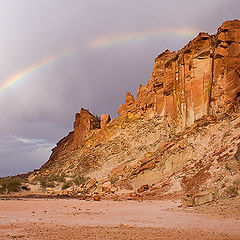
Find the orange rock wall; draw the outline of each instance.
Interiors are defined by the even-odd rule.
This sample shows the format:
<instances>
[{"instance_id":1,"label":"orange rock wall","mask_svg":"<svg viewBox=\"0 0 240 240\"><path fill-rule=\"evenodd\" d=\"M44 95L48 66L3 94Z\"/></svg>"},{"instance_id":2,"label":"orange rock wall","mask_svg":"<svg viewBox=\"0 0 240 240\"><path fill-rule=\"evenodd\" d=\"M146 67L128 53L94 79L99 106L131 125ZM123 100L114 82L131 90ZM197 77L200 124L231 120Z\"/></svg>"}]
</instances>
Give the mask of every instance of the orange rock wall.
<instances>
[{"instance_id":1,"label":"orange rock wall","mask_svg":"<svg viewBox=\"0 0 240 240\"><path fill-rule=\"evenodd\" d=\"M203 116L209 114L216 114L225 112L231 108L235 101L238 101L240 88L239 72L240 64L240 22L239 20L225 22L219 29L216 35L211 36L206 33L201 33L193 40L182 49L177 52L171 52L167 50L158 56L155 61L153 73L151 78L146 86L140 85L137 94L137 98L135 102L128 103L129 93L127 93L125 105L120 105L119 114L125 114L127 111L147 114L153 112L160 116L168 118L170 122L175 122L175 126L181 130L193 124L195 120L199 119Z\"/></svg>"},{"instance_id":2,"label":"orange rock wall","mask_svg":"<svg viewBox=\"0 0 240 240\"><path fill-rule=\"evenodd\" d=\"M240 90L240 20L226 21L218 30L216 35L211 36L206 33L201 33L183 48L177 52L171 52L167 50L161 54L156 58L153 71L152 76L146 86L140 85L135 100L131 93L127 92L125 104L120 106L118 112L118 118L111 120L108 114L102 116L101 121L84 109L77 113L74 125L74 131L60 141L54 149L49 161L41 169L48 167L61 159L62 163L71 158L73 151L77 152L75 160L88 153L95 151L98 145L98 156L109 153L98 161L104 162L105 157L115 159L121 162L123 158L127 158L133 154L133 159L142 154L143 150L135 150L146 148L147 140L150 146L157 147L152 143L153 139L159 144L164 141L168 142L173 130L174 133L183 131L205 115L221 115L232 111L239 112ZM138 119L146 119L146 133L145 140L140 139L133 141L134 135L129 137L124 129L131 121L133 128L137 128L137 125L132 123ZM150 130L150 118L153 124L153 118L158 121L158 127L162 124L164 129L157 133L157 138ZM129 151L128 157L124 155L124 151L120 154L115 154L119 147ZM136 135L139 131L138 129L133 129ZM155 131L156 127L151 127L151 131ZM113 139L116 143L115 148L112 143ZM161 131L165 137L160 137ZM105 143L106 150L102 151ZM118 138L123 140L117 141Z\"/></svg>"}]
</instances>

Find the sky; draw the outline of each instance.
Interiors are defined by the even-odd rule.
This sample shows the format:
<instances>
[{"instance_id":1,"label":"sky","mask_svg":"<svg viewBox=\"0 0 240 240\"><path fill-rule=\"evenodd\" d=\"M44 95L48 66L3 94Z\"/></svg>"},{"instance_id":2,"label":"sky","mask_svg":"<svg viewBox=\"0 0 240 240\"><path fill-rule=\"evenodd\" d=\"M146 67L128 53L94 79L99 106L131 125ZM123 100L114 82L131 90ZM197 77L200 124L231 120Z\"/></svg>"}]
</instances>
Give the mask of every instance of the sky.
<instances>
[{"instance_id":1,"label":"sky","mask_svg":"<svg viewBox=\"0 0 240 240\"><path fill-rule=\"evenodd\" d=\"M104 113L109 113L112 118L117 117L117 112L119 105L124 103L126 91L130 91L135 97L139 84L145 85L151 76L154 60L164 50L179 50L200 32L207 32L213 35L219 26L226 20L240 18L240 0L170 0L166 1L160 0L55 0L0 0L0 147L0 176L14 175L37 169L48 160L52 149L60 139L72 131L75 113L83 107L100 116Z\"/></svg>"}]
</instances>

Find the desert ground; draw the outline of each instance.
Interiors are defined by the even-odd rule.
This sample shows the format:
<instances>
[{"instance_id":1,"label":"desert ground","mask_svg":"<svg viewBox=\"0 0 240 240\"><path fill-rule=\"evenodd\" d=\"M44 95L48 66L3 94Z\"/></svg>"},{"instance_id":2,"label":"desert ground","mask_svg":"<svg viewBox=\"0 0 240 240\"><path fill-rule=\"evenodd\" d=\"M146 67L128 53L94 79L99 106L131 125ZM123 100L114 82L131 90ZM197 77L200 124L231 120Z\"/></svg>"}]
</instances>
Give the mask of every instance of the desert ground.
<instances>
[{"instance_id":1,"label":"desert ground","mask_svg":"<svg viewBox=\"0 0 240 240\"><path fill-rule=\"evenodd\" d=\"M221 239L219 240L240 239L240 196L235 198L216 203L209 204L193 208L182 209L180 201L176 200L132 201L112 201L108 200L94 201L93 200L87 201L75 199L37 199L20 198L16 199L8 198L2 198L0 201L0 240L15 239L37 239L41 240L50 239L112 239L172 239Z\"/></svg>"}]
</instances>

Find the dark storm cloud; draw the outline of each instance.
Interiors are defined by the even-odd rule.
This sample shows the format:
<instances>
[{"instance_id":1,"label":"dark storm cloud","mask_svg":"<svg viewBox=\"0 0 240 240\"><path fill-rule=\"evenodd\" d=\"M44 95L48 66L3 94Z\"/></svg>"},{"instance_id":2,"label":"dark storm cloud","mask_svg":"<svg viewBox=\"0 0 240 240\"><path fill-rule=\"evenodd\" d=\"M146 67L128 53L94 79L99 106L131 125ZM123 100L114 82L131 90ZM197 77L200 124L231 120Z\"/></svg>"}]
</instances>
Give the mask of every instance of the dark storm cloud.
<instances>
[{"instance_id":1,"label":"dark storm cloud","mask_svg":"<svg viewBox=\"0 0 240 240\"><path fill-rule=\"evenodd\" d=\"M57 59L51 64L43 66L25 78L4 91L0 91L0 108L1 112L0 125L0 176L22 172L38 167L47 160L51 149L58 140L72 130L72 124L74 120L74 114L84 107L99 115L103 113L109 113L115 118L118 106L124 102L125 92L130 91L135 94L140 83L146 84L151 75L155 57L167 48L171 50L177 50L185 45L193 37L185 35L165 35L152 37L141 41L126 41L119 45L107 46L103 48L89 48L89 42L103 36L108 37L167 29L180 29L187 28L199 31L214 33L221 23L228 19L239 18L240 1L236 0L207 0L199 1L185 0L181 1L171 0L167 1L155 0L134 0L122 1L104 0L100 1L96 0L89 1L83 0L20 0L8 0L0 2L0 29L1 33L0 46L0 85L13 74L34 64L47 56L55 55L69 47L74 47L75 51L63 57Z\"/></svg>"}]
</instances>

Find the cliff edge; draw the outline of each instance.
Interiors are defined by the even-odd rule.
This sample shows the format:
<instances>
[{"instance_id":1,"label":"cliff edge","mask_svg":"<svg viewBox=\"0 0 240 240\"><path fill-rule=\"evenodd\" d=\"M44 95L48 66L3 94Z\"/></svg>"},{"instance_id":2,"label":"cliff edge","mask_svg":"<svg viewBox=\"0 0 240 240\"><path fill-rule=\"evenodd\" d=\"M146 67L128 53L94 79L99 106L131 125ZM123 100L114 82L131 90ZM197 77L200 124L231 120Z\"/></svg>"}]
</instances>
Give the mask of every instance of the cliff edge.
<instances>
[{"instance_id":1,"label":"cliff edge","mask_svg":"<svg viewBox=\"0 0 240 240\"><path fill-rule=\"evenodd\" d=\"M73 180L68 192L83 196L108 196L126 193L129 198L133 197L158 198L166 195L187 194L187 201L195 201L197 205L197 193L207 191L208 199L223 196L240 193L240 171L239 167L240 131L240 20L225 21L214 36L202 32L183 48L176 52L165 51L156 58L152 75L146 86L140 85L135 100L130 92L127 92L125 103L119 107L117 119L111 119L108 114L103 114L100 120L83 108L76 116L74 124L74 131L58 142L49 159L39 170L34 172L29 178L33 180L41 176L47 178L57 174L65 174L68 180ZM78 185L74 179L79 177L83 180Z\"/></svg>"}]
</instances>

